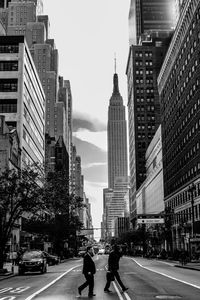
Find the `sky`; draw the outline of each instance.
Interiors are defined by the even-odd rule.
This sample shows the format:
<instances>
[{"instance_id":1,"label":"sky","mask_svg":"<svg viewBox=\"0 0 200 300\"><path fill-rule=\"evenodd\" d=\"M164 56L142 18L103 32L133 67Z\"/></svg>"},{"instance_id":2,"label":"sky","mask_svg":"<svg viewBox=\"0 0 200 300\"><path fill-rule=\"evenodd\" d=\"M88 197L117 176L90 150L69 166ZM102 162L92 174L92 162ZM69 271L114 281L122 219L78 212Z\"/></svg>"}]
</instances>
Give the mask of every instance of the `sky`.
<instances>
[{"instance_id":1,"label":"sky","mask_svg":"<svg viewBox=\"0 0 200 300\"><path fill-rule=\"evenodd\" d=\"M73 141L77 149L77 154L81 156L82 170L84 177L84 190L91 204L92 219L94 228L100 228L103 211L103 188L107 188L107 124L109 100L112 94L113 87L114 59L116 55L116 70L119 80L119 89L124 101L124 105L127 106L127 90L126 67L128 56L129 47L128 36L128 17L130 4L130 0L57 0L56 2L51 0L43 0L44 5L44 9L43 13L49 16L50 24L50 38L54 39L59 55L59 75L70 81L73 100ZM100 230L95 230L94 235L96 239L100 239Z\"/></svg>"}]
</instances>

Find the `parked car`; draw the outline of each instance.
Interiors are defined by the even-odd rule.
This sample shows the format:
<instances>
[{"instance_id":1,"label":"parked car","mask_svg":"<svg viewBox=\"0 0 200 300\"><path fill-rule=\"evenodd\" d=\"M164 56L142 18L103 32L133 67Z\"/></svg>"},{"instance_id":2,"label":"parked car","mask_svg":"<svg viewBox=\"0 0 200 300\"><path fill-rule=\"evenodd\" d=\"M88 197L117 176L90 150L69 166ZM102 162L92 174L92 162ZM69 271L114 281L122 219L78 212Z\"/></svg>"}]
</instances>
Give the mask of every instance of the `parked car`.
<instances>
[{"instance_id":1,"label":"parked car","mask_svg":"<svg viewBox=\"0 0 200 300\"><path fill-rule=\"evenodd\" d=\"M31 251L28 251L24 252L19 261L19 266L18 273L19 275L23 275L26 272L39 272L43 274L43 273L47 272L47 260L43 252L39 250L35 250Z\"/></svg>"},{"instance_id":2,"label":"parked car","mask_svg":"<svg viewBox=\"0 0 200 300\"><path fill-rule=\"evenodd\" d=\"M49 254L48 252L43 251L44 254L47 260L47 264L50 265L55 265L59 264L60 260L58 256Z\"/></svg>"}]
</instances>

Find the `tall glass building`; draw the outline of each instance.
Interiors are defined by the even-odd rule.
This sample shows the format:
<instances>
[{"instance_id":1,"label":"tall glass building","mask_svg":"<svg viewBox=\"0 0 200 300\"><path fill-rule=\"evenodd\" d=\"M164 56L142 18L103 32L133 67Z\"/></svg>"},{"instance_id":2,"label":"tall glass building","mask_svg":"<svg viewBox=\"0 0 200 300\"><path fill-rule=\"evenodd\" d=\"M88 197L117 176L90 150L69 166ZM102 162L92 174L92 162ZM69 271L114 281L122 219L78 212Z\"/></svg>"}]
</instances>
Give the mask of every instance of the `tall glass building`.
<instances>
[{"instance_id":1,"label":"tall glass building","mask_svg":"<svg viewBox=\"0 0 200 300\"><path fill-rule=\"evenodd\" d=\"M175 10L176 4L176 0L131 0L129 15L129 39L130 45L134 44L138 44L141 37L144 34L148 31L158 31L163 30L167 31L172 29L175 25L176 14Z\"/></svg>"}]
</instances>

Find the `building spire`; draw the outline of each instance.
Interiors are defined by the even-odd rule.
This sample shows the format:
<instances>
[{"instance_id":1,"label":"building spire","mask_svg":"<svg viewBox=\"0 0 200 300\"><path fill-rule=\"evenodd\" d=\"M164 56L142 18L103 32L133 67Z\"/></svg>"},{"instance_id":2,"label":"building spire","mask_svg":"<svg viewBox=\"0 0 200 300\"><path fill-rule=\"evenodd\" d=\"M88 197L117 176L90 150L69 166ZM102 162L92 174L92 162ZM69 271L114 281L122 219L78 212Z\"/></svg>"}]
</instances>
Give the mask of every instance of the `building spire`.
<instances>
[{"instance_id":1,"label":"building spire","mask_svg":"<svg viewBox=\"0 0 200 300\"><path fill-rule=\"evenodd\" d=\"M115 52L114 59L114 72L116 75L116 54Z\"/></svg>"}]
</instances>

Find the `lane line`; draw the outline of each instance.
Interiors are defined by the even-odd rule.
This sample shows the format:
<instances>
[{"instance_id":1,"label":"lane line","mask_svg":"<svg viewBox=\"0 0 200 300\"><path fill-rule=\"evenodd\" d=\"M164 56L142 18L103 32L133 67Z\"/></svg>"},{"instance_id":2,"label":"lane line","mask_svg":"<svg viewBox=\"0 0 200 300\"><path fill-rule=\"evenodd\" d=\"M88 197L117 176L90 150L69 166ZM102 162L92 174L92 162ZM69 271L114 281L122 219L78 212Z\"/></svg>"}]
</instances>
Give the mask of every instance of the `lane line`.
<instances>
[{"instance_id":1,"label":"lane line","mask_svg":"<svg viewBox=\"0 0 200 300\"><path fill-rule=\"evenodd\" d=\"M185 284L189 285L198 289L200 289L200 286L198 286L194 284L190 283L180 279L178 279L169 275L165 274L161 272L150 269L147 267L145 267L138 262L132 258L131 259L142 268L146 269L150 271L164 276L177 281Z\"/></svg>"},{"instance_id":2,"label":"lane line","mask_svg":"<svg viewBox=\"0 0 200 300\"><path fill-rule=\"evenodd\" d=\"M62 274L58 277L42 288L31 295L27 298L24 300L30 300L34 298L34 297L38 295L42 292L47 289L52 285L62 278L63 277L74 269L82 265L79 265L71 268L67 271Z\"/></svg>"},{"instance_id":3,"label":"lane line","mask_svg":"<svg viewBox=\"0 0 200 300\"><path fill-rule=\"evenodd\" d=\"M117 293L120 300L124 300L115 282L114 281L112 282Z\"/></svg>"}]
</instances>

